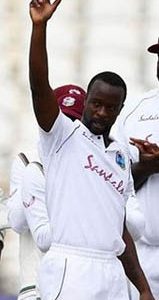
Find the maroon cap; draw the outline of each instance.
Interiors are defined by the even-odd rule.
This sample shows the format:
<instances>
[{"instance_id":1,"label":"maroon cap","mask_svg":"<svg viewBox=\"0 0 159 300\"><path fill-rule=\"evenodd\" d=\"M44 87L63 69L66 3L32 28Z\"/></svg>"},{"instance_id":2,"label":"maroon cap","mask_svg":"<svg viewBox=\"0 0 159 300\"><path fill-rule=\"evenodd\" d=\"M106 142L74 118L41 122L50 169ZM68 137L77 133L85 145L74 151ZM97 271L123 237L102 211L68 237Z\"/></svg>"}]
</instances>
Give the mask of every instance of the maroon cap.
<instances>
[{"instance_id":1,"label":"maroon cap","mask_svg":"<svg viewBox=\"0 0 159 300\"><path fill-rule=\"evenodd\" d=\"M158 43L151 45L148 49L147 48L148 52L152 53L159 54L159 37L158 39Z\"/></svg>"},{"instance_id":2,"label":"maroon cap","mask_svg":"<svg viewBox=\"0 0 159 300\"><path fill-rule=\"evenodd\" d=\"M76 85L70 84L68 85L60 86L54 90L54 94L61 109L63 113L69 116L72 116L78 119L81 119L84 107L84 102L86 94L86 92L80 87Z\"/></svg>"}]
</instances>

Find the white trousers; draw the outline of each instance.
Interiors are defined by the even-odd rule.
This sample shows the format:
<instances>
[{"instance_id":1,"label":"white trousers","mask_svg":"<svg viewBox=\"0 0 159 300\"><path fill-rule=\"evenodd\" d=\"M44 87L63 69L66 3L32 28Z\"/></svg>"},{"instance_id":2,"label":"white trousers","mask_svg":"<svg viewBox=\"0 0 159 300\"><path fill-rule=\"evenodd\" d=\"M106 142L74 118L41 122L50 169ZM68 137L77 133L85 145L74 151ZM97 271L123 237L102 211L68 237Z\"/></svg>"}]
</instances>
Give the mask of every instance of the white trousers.
<instances>
[{"instance_id":1,"label":"white trousers","mask_svg":"<svg viewBox=\"0 0 159 300\"><path fill-rule=\"evenodd\" d=\"M128 300L128 294L126 278L121 262L118 259L114 254L95 250L77 248L55 244L51 248L43 258L40 268L39 277L39 284L41 299L44 300L118 300Z\"/></svg>"},{"instance_id":2,"label":"white trousers","mask_svg":"<svg viewBox=\"0 0 159 300\"><path fill-rule=\"evenodd\" d=\"M152 246L144 243L140 241L136 242L136 247L140 264L148 281L149 284L154 297L157 300L159 300L159 246ZM129 283L130 291L130 300L138 300L139 298L139 294L137 290L133 285Z\"/></svg>"}]
</instances>

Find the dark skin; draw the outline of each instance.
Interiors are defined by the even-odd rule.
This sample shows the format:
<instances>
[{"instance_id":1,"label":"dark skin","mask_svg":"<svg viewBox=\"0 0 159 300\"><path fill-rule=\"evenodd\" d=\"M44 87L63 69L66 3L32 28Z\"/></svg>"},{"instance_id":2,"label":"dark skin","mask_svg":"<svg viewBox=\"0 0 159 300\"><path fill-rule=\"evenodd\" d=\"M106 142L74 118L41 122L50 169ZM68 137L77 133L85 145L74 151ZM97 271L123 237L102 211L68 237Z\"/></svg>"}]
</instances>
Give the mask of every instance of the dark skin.
<instances>
[{"instance_id":1,"label":"dark skin","mask_svg":"<svg viewBox=\"0 0 159 300\"><path fill-rule=\"evenodd\" d=\"M140 139L131 138L130 140L131 144L132 144L138 148L139 152L139 162L133 164L132 167L132 172L134 180L134 183L136 191L139 190L146 181L148 177L156 173L159 173L159 148L157 144L155 143L149 143L148 138L144 140Z\"/></svg>"},{"instance_id":2,"label":"dark skin","mask_svg":"<svg viewBox=\"0 0 159 300\"><path fill-rule=\"evenodd\" d=\"M137 255L135 246L130 234L129 233L125 225L124 226L123 239L126 245L125 252L119 257L118 257L122 263L123 266L126 274L127 276L136 287L138 287L138 290L140 294L140 300L145 300L154 299L152 295L150 290L147 285L148 285L147 281L143 272L140 266ZM144 277L144 281L143 279Z\"/></svg>"},{"instance_id":3,"label":"dark skin","mask_svg":"<svg viewBox=\"0 0 159 300\"><path fill-rule=\"evenodd\" d=\"M53 90L49 84L48 73L48 64L46 44L46 32L47 22L52 16L61 1L62 0L56 0L51 4L49 0L33 0L30 5L30 13L33 25L30 48L29 70L30 68L30 84L32 95L34 109L37 120L41 128L48 132L54 123L59 113L59 107L53 94ZM103 134L106 148L110 143L109 134L110 129L122 107L124 99L124 92L123 88L114 86L99 80L96 80L87 94L85 106L82 121L90 130L93 133L98 135ZM133 242L125 226L123 237L126 244L126 250L120 258L124 267L125 271L129 278L136 286L140 293L140 300L154 300L148 284L139 264ZM132 273L132 268L135 270ZM38 50L38 56L37 53L37 48Z\"/></svg>"},{"instance_id":4,"label":"dark skin","mask_svg":"<svg viewBox=\"0 0 159 300\"><path fill-rule=\"evenodd\" d=\"M82 121L89 130L93 133L97 135L103 135L106 147L110 144L109 134L110 130L118 115L120 111L123 106L124 96L124 91L122 87L116 87L102 81L98 80L95 81L87 95Z\"/></svg>"},{"instance_id":5,"label":"dark skin","mask_svg":"<svg viewBox=\"0 0 159 300\"><path fill-rule=\"evenodd\" d=\"M30 84L32 93L33 103L35 113L37 120L39 124L45 131L49 131L54 123L58 115L59 111L59 107L56 101L51 87L50 86L48 78L48 63L46 45L46 33L47 21L52 15L55 11L61 1L60 0L54 1L52 6L49 1L42 1L32 1L30 5L30 13L33 23L33 27L30 48L29 66L30 72ZM37 48L38 50L38 56L37 53Z\"/></svg>"},{"instance_id":6,"label":"dark skin","mask_svg":"<svg viewBox=\"0 0 159 300\"><path fill-rule=\"evenodd\" d=\"M48 66L46 46L46 20L49 19L61 1L55 1L52 5L47 1L41 2L32 1L30 7L30 13L33 20L33 27L30 51L33 55L30 55L30 80L33 100L34 110L39 124L45 131L49 131L57 118L59 112L59 108L55 98L54 97L52 88L50 86L48 78ZM83 118L82 119L84 124L93 132L91 128L93 121L89 120L90 116L96 120L96 125L100 117L100 128L96 128L94 132L96 134L104 134L104 139L107 146L110 142L108 136L110 129L121 109L123 105L124 90L120 87L115 87L101 81L96 81L91 88L90 92L87 95ZM38 46L38 56L36 51ZM41 43L39 43L39 38L41 39Z\"/></svg>"}]
</instances>

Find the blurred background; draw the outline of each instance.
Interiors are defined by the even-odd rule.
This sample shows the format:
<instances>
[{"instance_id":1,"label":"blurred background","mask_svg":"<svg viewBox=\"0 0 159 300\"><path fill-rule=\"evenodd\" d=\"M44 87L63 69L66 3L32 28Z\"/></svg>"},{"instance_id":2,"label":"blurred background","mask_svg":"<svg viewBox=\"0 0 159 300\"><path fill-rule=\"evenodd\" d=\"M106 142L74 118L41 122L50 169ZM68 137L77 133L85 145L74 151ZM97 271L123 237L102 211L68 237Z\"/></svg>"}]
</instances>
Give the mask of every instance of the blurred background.
<instances>
[{"instance_id":1,"label":"blurred background","mask_svg":"<svg viewBox=\"0 0 159 300\"><path fill-rule=\"evenodd\" d=\"M48 29L48 48L50 72L50 81L53 87L68 83L74 83L79 84L86 88L89 81L97 72L108 70L116 72L123 77L127 84L128 88L128 94L127 101L134 101L137 96L151 88L157 87L156 70L157 57L148 53L146 50L149 45L156 43L159 35L159 23L158 0L113 0L109 1L103 0L63 0L59 8L49 24ZM29 15L29 0L17 0L9 1L1 0L0 11L0 64L1 68L0 79L0 186L8 193L9 174L12 160L14 155L20 151L30 150L36 145L37 139L37 127L32 108L28 79L28 60L29 44L31 29L31 23ZM0 294L17 294L19 282L18 277L18 238L16 234L8 230L5 241L5 247L0 265Z\"/></svg>"}]
</instances>

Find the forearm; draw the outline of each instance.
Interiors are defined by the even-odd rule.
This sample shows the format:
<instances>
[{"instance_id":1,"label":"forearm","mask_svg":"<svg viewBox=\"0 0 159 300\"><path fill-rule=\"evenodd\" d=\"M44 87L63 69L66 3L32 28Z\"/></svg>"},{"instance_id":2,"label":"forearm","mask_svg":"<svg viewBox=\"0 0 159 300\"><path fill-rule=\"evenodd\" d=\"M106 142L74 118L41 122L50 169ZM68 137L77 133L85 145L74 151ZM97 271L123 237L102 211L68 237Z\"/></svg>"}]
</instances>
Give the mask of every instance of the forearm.
<instances>
[{"instance_id":1,"label":"forearm","mask_svg":"<svg viewBox=\"0 0 159 300\"><path fill-rule=\"evenodd\" d=\"M49 224L45 224L40 226L33 231L32 230L32 235L35 242L38 248L43 252L47 252L49 249L51 245L51 237L50 224L48 223Z\"/></svg>"},{"instance_id":2,"label":"forearm","mask_svg":"<svg viewBox=\"0 0 159 300\"><path fill-rule=\"evenodd\" d=\"M135 285L138 290L140 294L147 294L145 293L151 294L151 292L146 278L143 272L139 263L137 255L135 246L133 241L129 233L125 227L123 238L125 242L126 246L125 252L119 257L122 263L126 274L130 281Z\"/></svg>"},{"instance_id":3,"label":"forearm","mask_svg":"<svg viewBox=\"0 0 159 300\"><path fill-rule=\"evenodd\" d=\"M48 61L46 45L46 27L48 23L44 22L39 24L33 24L33 28L31 40L29 60L29 70L30 84L32 95L33 105L35 114L38 122L41 128L42 128L46 131L50 130L59 112L59 108L55 99L54 100L53 91L51 87L50 87L48 75Z\"/></svg>"},{"instance_id":4,"label":"forearm","mask_svg":"<svg viewBox=\"0 0 159 300\"><path fill-rule=\"evenodd\" d=\"M135 190L138 191L141 187L146 181L149 177L150 176L154 174L159 172L158 162L156 160L155 167L153 162L153 167L152 164L150 161L143 161L145 162L141 162L133 163L132 166L132 173L134 181Z\"/></svg>"},{"instance_id":5,"label":"forearm","mask_svg":"<svg viewBox=\"0 0 159 300\"><path fill-rule=\"evenodd\" d=\"M42 22L38 24L33 23L31 41L30 47L29 64L30 85L33 93L37 93L42 92L44 88L49 86L48 79L48 62L46 46L46 30L47 24L46 22Z\"/></svg>"},{"instance_id":6,"label":"forearm","mask_svg":"<svg viewBox=\"0 0 159 300\"><path fill-rule=\"evenodd\" d=\"M50 247L51 243L51 234L50 225L47 212L45 203L44 201L40 201L40 199L34 198L37 200L33 203L35 204L29 209L28 209L24 207L24 212L26 220L27 220L28 226L32 234L34 240L37 246L42 252L46 252Z\"/></svg>"},{"instance_id":7,"label":"forearm","mask_svg":"<svg viewBox=\"0 0 159 300\"><path fill-rule=\"evenodd\" d=\"M47 23L62 0L57 0L52 3L49 1L32 0L30 4L30 14L32 22L32 32L30 45L29 62L29 72L30 84L32 95L34 110L37 120L41 128L48 132L51 128L59 113L59 108L56 100L53 94L53 91L49 84L48 67L48 62L46 42L46 35Z\"/></svg>"},{"instance_id":8,"label":"forearm","mask_svg":"<svg viewBox=\"0 0 159 300\"><path fill-rule=\"evenodd\" d=\"M23 207L21 201L21 189L20 187L17 191L8 202L7 204L8 212L8 223L11 228L19 234L23 232L27 229L28 229L27 223L25 217L23 210Z\"/></svg>"}]
</instances>

